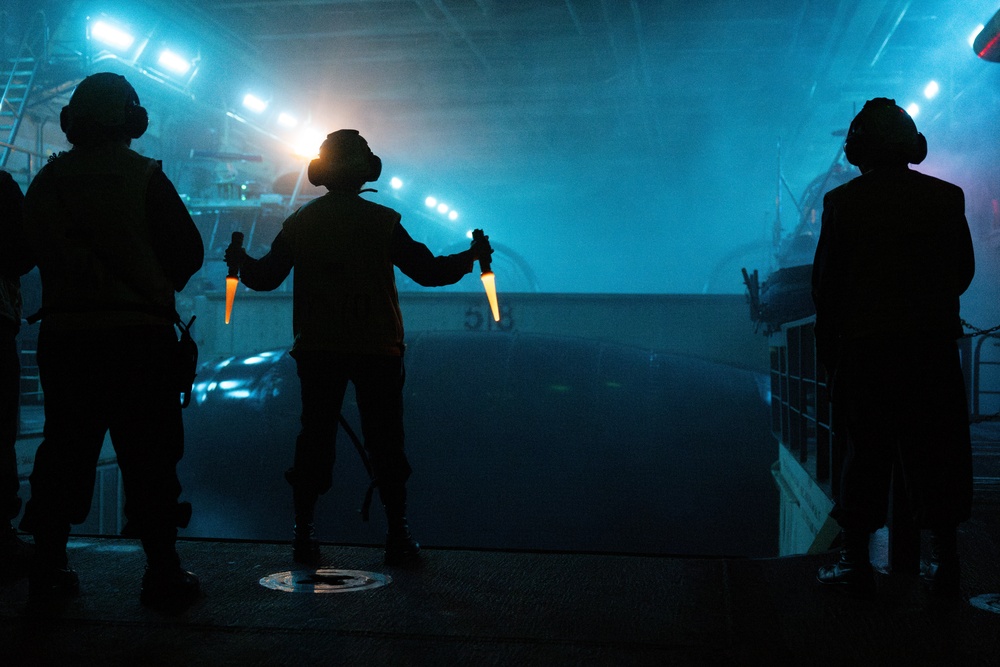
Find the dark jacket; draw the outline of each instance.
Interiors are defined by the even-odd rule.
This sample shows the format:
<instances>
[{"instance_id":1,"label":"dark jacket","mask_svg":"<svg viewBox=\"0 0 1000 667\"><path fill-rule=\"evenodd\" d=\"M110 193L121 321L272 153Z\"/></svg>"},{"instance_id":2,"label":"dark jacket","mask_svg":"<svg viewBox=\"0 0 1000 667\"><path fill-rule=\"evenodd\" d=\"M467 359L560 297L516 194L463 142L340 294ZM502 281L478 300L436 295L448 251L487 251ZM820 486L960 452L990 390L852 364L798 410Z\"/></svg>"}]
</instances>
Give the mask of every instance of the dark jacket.
<instances>
[{"instance_id":1,"label":"dark jacket","mask_svg":"<svg viewBox=\"0 0 1000 667\"><path fill-rule=\"evenodd\" d=\"M836 350L842 342L879 337L925 337L956 340L963 332L959 311L959 298L971 282L975 269L973 246L965 212L964 194L960 187L899 165L874 169L829 192L824 199L821 233L813 265L812 288L816 311L817 348L821 359L829 368L836 365Z\"/></svg>"},{"instance_id":2,"label":"dark jacket","mask_svg":"<svg viewBox=\"0 0 1000 667\"><path fill-rule=\"evenodd\" d=\"M38 173L28 190L25 202L25 231L37 259L43 285L42 296L45 328L71 329L171 323L174 318L174 291L179 291L202 264L204 252L202 239L183 203L156 161L140 155L121 144L107 144L90 148L76 148L53 159Z\"/></svg>"},{"instance_id":3,"label":"dark jacket","mask_svg":"<svg viewBox=\"0 0 1000 667\"><path fill-rule=\"evenodd\" d=\"M19 326L22 314L21 309L20 276L26 273L35 265L23 236L23 205L24 197L19 186L8 172L0 170L0 323L15 332Z\"/></svg>"},{"instance_id":4,"label":"dark jacket","mask_svg":"<svg viewBox=\"0 0 1000 667\"><path fill-rule=\"evenodd\" d=\"M455 283L472 270L472 252L466 251L454 255L435 257L425 245L412 240L400 223L400 215L394 210L366 200L351 192L332 190L326 194L304 205L284 222L267 255L258 260L248 259L241 269L241 278L248 287L257 290L274 290L295 267L293 302L293 351L328 351L365 354L401 355L404 332L395 281L393 265L421 285L437 286Z\"/></svg>"}]
</instances>

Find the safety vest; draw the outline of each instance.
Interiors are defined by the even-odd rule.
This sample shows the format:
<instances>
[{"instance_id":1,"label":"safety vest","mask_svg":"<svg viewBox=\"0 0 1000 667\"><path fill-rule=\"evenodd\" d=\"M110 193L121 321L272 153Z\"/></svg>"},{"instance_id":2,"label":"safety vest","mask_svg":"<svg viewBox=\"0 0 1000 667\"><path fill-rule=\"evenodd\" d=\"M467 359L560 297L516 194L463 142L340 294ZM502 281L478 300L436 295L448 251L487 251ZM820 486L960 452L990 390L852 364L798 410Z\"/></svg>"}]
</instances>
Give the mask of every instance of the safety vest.
<instances>
[{"instance_id":1,"label":"safety vest","mask_svg":"<svg viewBox=\"0 0 1000 667\"><path fill-rule=\"evenodd\" d=\"M401 216L396 211L366 200L354 194L332 191L302 207L284 222L282 234L291 245L295 268L293 303L294 350L323 350L349 353L401 355L403 328L391 255L391 238Z\"/></svg>"},{"instance_id":2,"label":"safety vest","mask_svg":"<svg viewBox=\"0 0 1000 667\"><path fill-rule=\"evenodd\" d=\"M101 328L127 325L171 323L174 315L174 290L155 255L145 211L147 188L151 175L161 167L157 161L144 157L122 145L113 144L90 148L75 148L56 157L40 171L29 187L25 201L25 232L36 253L42 282L43 327L57 329Z\"/></svg>"}]
</instances>

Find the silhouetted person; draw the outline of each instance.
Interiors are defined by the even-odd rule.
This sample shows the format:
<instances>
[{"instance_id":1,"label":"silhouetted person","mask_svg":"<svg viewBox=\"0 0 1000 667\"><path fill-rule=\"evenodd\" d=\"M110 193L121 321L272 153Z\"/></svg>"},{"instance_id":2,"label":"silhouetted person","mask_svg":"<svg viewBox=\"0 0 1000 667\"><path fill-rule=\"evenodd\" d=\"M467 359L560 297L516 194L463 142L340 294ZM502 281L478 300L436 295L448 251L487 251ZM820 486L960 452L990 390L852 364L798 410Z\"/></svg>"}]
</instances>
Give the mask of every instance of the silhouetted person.
<instances>
[{"instance_id":1,"label":"silhouetted person","mask_svg":"<svg viewBox=\"0 0 1000 667\"><path fill-rule=\"evenodd\" d=\"M832 398L840 428L846 429L847 449L840 487L832 514L844 531L840 562L819 569L818 581L864 597L876 593L869 555L870 534L885 525L893 463L898 459L917 526L930 530L932 556L922 575L934 593L958 592L959 562L955 528L971 514L972 476L967 400L956 341L963 333L958 300L973 278L975 266L972 242L964 210L964 194L960 187L909 169L926 157L927 143L908 114L891 100L879 98L869 101L852 122L845 143L846 158L863 174L825 195L821 232L813 269L817 351L832 380Z\"/></svg>"},{"instance_id":2,"label":"silhouetted person","mask_svg":"<svg viewBox=\"0 0 1000 667\"><path fill-rule=\"evenodd\" d=\"M29 186L25 202L25 230L38 262L42 284L42 319L38 343L38 365L45 398L44 440L38 448L30 480L31 492L20 527L34 535L37 559L29 574L30 594L67 595L78 591L78 576L68 565L66 547L71 524L83 523L91 506L97 461L106 434L110 433L124 485L126 526L122 534L140 539L148 560L139 599L153 607L185 606L199 594L198 578L182 569L175 545L177 530L190 520L191 505L178 502L181 490L175 467L183 454L183 429L177 375L174 295L202 265L204 249L200 236L182 201L157 162L128 148L147 128L147 115L129 81L114 73L99 73L82 80L61 114L60 123L73 149L53 156Z\"/></svg>"},{"instance_id":3,"label":"silhouetted person","mask_svg":"<svg viewBox=\"0 0 1000 667\"><path fill-rule=\"evenodd\" d=\"M384 561L392 566L418 558L419 546L409 533L406 516L406 481L412 472L404 450L402 390L405 376L403 324L395 284L393 265L421 285L437 286L455 283L472 270L473 261L492 252L487 240L455 255L435 257L426 246L413 240L402 226L400 213L359 197L363 185L380 177L381 161L356 130L340 130L328 135L308 172L310 183L327 187L328 193L302 206L284 222L268 253L258 260L247 257L242 248L229 248L225 261L240 268L241 280L254 290L275 290L294 268L293 323L294 344L290 353L296 360L302 395L301 431L297 439L293 466L284 474L292 487L295 516L293 556L297 562L318 566L321 556L314 529L314 508L318 498L331 487L339 415L348 381L354 384L364 440L388 523Z\"/></svg>"},{"instance_id":4,"label":"silhouetted person","mask_svg":"<svg viewBox=\"0 0 1000 667\"><path fill-rule=\"evenodd\" d=\"M23 567L31 548L18 537L12 523L20 512L19 483L15 448L19 424L20 365L16 339L21 322L21 309L20 276L28 272L35 265L23 240L22 228L23 214L23 195L18 185L8 172L0 170L0 511L9 525L0 525L0 570Z\"/></svg>"}]
</instances>

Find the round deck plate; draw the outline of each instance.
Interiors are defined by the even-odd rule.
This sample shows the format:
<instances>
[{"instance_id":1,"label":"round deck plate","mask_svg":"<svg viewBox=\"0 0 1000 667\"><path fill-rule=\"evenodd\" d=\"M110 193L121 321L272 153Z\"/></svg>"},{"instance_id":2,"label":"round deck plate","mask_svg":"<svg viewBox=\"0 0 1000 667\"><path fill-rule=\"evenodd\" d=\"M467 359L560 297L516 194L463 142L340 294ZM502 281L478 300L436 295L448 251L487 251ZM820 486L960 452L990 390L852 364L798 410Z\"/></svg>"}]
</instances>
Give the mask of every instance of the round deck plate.
<instances>
[{"instance_id":1,"label":"round deck plate","mask_svg":"<svg viewBox=\"0 0 1000 667\"><path fill-rule=\"evenodd\" d=\"M319 594L364 591L388 585L393 580L387 575L365 571L333 569L320 569L316 570L302 570L278 572L264 577L259 580L260 585L275 590L292 593L304 593Z\"/></svg>"}]
</instances>

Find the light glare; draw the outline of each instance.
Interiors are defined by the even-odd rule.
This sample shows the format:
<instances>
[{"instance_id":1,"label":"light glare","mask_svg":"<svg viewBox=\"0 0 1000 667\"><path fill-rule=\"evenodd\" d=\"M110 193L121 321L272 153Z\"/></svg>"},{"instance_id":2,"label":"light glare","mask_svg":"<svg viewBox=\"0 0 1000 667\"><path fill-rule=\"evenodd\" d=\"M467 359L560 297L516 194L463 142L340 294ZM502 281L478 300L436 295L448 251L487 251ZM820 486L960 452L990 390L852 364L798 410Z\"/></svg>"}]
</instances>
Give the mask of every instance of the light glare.
<instances>
[{"instance_id":1,"label":"light glare","mask_svg":"<svg viewBox=\"0 0 1000 667\"><path fill-rule=\"evenodd\" d=\"M293 128L298 125L298 121L295 117L290 114L286 112L281 112L277 119L278 124L284 127L289 128Z\"/></svg>"},{"instance_id":2,"label":"light glare","mask_svg":"<svg viewBox=\"0 0 1000 667\"><path fill-rule=\"evenodd\" d=\"M403 182L397 177L393 177L390 181L390 186L394 189L399 189L403 187Z\"/></svg>"},{"instance_id":3,"label":"light glare","mask_svg":"<svg viewBox=\"0 0 1000 667\"><path fill-rule=\"evenodd\" d=\"M970 35L968 39L969 46L974 48L974 44L976 39L980 33L984 30L985 26L980 23Z\"/></svg>"},{"instance_id":4,"label":"light glare","mask_svg":"<svg viewBox=\"0 0 1000 667\"><path fill-rule=\"evenodd\" d=\"M924 90L924 95L928 100L932 99L937 96L940 91L940 87L937 82L932 80L927 85Z\"/></svg>"},{"instance_id":5,"label":"light glare","mask_svg":"<svg viewBox=\"0 0 1000 667\"><path fill-rule=\"evenodd\" d=\"M91 35L95 38L104 43L122 50L128 49L134 43L135 39L132 35L122 30L103 21L98 20L91 26Z\"/></svg>"},{"instance_id":6,"label":"light glare","mask_svg":"<svg viewBox=\"0 0 1000 667\"><path fill-rule=\"evenodd\" d=\"M160 54L158 58L158 64L174 74L183 75L187 73L191 67L191 62L174 52L168 49L164 49Z\"/></svg>"},{"instance_id":7,"label":"light glare","mask_svg":"<svg viewBox=\"0 0 1000 667\"><path fill-rule=\"evenodd\" d=\"M429 195L425 200L425 204L428 208L432 208L436 207L438 203L437 199Z\"/></svg>"},{"instance_id":8,"label":"light glare","mask_svg":"<svg viewBox=\"0 0 1000 667\"><path fill-rule=\"evenodd\" d=\"M458 215L457 211L453 210L449 212L448 216L449 220L453 221L457 220L458 216Z\"/></svg>"},{"instance_id":9,"label":"light glare","mask_svg":"<svg viewBox=\"0 0 1000 667\"><path fill-rule=\"evenodd\" d=\"M248 109L256 113L262 113L267 107L269 104L265 101L252 94L247 94L243 99L243 105Z\"/></svg>"},{"instance_id":10,"label":"light glare","mask_svg":"<svg viewBox=\"0 0 1000 667\"><path fill-rule=\"evenodd\" d=\"M449 207L444 203L439 203L436 209L439 213L444 214L449 210Z\"/></svg>"},{"instance_id":11,"label":"light glare","mask_svg":"<svg viewBox=\"0 0 1000 667\"><path fill-rule=\"evenodd\" d=\"M916 103L912 103L906 108L907 112L912 118L916 118L920 112L920 107Z\"/></svg>"},{"instance_id":12,"label":"light glare","mask_svg":"<svg viewBox=\"0 0 1000 667\"><path fill-rule=\"evenodd\" d=\"M310 128L302 131L294 149L295 154L301 157L312 159L318 158L319 154L319 148L326 136L314 129Z\"/></svg>"}]
</instances>

